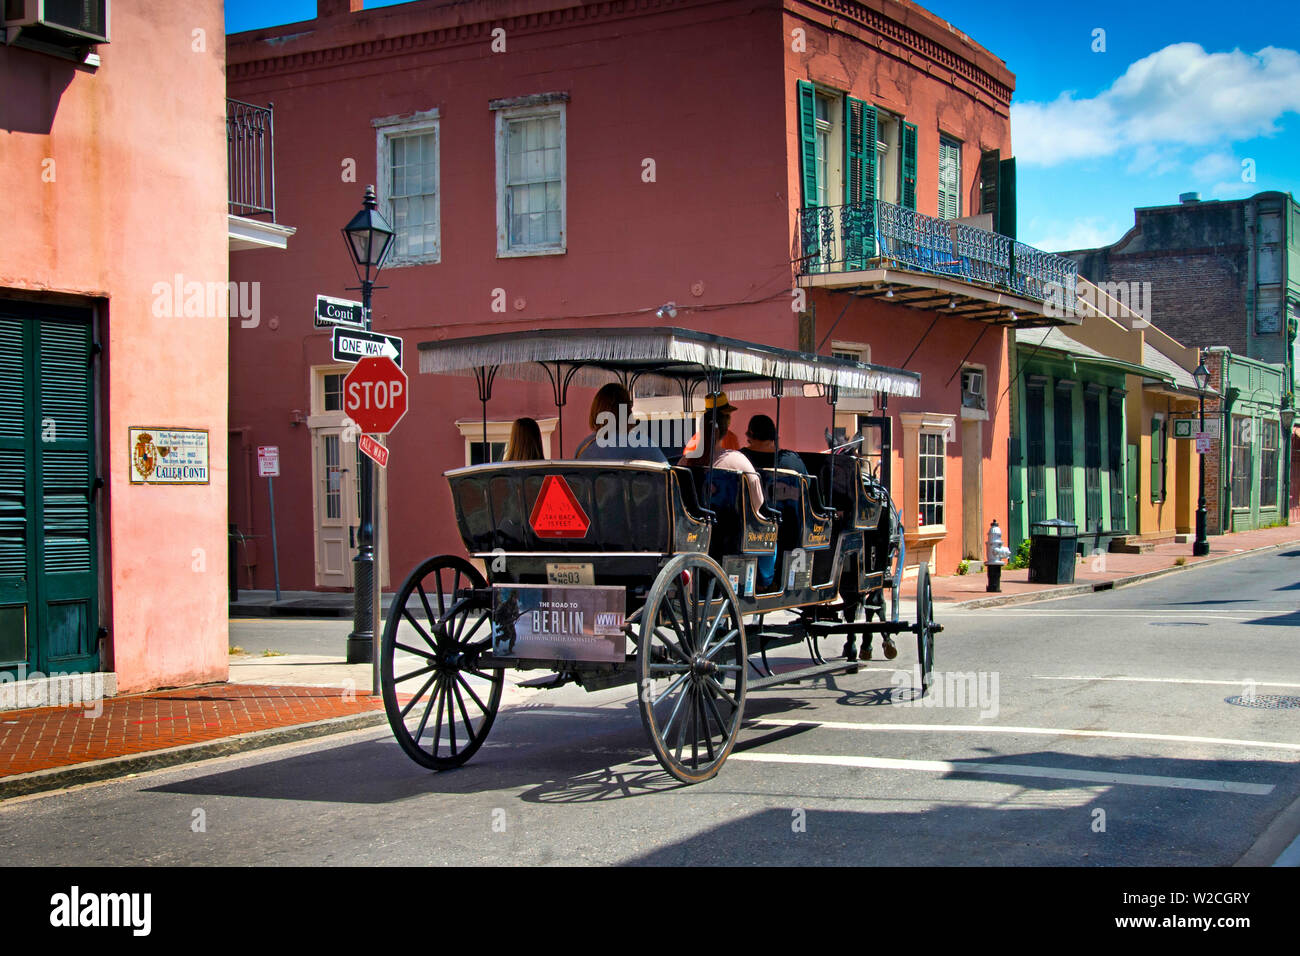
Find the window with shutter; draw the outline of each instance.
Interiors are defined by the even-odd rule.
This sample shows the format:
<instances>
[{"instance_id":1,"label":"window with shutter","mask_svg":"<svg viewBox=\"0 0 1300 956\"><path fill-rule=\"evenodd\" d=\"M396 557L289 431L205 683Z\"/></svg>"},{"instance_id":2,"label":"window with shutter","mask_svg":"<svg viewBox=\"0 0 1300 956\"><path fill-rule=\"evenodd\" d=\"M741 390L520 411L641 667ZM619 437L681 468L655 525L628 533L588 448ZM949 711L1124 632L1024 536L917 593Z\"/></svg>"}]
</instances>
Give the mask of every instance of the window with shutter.
<instances>
[{"instance_id":1,"label":"window with shutter","mask_svg":"<svg viewBox=\"0 0 1300 956\"><path fill-rule=\"evenodd\" d=\"M961 146L957 141L945 136L940 140L939 163L939 181L938 214L940 218L953 219L961 217Z\"/></svg>"},{"instance_id":2,"label":"window with shutter","mask_svg":"<svg viewBox=\"0 0 1300 956\"><path fill-rule=\"evenodd\" d=\"M841 213L841 228L845 253L846 269L865 268L866 260L875 255L876 141L877 131L876 111L865 102L845 96L846 129L845 144L844 208Z\"/></svg>"},{"instance_id":3,"label":"window with shutter","mask_svg":"<svg viewBox=\"0 0 1300 956\"><path fill-rule=\"evenodd\" d=\"M916 210L917 140L917 127L910 123L903 123L902 190L902 205L912 210Z\"/></svg>"}]
</instances>

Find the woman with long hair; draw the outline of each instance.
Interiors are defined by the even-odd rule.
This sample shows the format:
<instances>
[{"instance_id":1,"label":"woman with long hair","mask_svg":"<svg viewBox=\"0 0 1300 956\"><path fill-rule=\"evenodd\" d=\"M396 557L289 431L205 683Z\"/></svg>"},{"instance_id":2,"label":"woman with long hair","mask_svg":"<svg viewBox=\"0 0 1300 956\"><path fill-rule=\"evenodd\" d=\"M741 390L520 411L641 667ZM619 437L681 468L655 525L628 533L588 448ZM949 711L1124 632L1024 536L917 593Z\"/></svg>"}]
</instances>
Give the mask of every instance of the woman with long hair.
<instances>
[{"instance_id":1,"label":"woman with long hair","mask_svg":"<svg viewBox=\"0 0 1300 956\"><path fill-rule=\"evenodd\" d=\"M540 428L537 422L529 417L520 417L514 421L504 457L504 461L531 461L544 459Z\"/></svg>"},{"instance_id":2,"label":"woman with long hair","mask_svg":"<svg viewBox=\"0 0 1300 956\"><path fill-rule=\"evenodd\" d=\"M630 438L636 423L632 410L633 400L627 389L619 383L607 383L598 390L591 404L589 422L592 432L579 444L574 457L581 460L644 460L668 463L661 449L642 440L634 445Z\"/></svg>"}]
</instances>

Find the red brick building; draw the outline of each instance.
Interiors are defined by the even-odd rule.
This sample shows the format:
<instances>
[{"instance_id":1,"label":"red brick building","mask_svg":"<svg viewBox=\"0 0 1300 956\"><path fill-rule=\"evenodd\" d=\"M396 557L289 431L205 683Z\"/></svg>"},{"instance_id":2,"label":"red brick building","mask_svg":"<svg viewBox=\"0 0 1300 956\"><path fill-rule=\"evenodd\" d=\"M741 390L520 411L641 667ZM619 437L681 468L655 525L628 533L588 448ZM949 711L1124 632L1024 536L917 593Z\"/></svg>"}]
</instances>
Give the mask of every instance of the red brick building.
<instances>
[{"instance_id":1,"label":"red brick building","mask_svg":"<svg viewBox=\"0 0 1300 956\"><path fill-rule=\"evenodd\" d=\"M1071 264L1015 243L1009 104L1015 80L1000 60L947 24L906 0L864 3L809 0L632 0L619 4L504 0L448 5L425 1L369 11L322 0L316 20L229 37L228 92L239 101L275 105L277 208L299 230L288 252L246 252L232 260L232 279L261 280L264 322L231 335L231 512L246 532L267 533L265 495L248 462L256 443L280 444L283 460L278 519L282 581L289 588L348 587L354 446L343 442L338 385L347 368L331 361L329 332L312 328L310 313L316 293L346 296L352 270L338 234L372 181L399 236L375 296L374 327L403 337L411 357L422 340L543 327L654 325L663 306L669 323L782 346L843 353L923 372L922 396L889 404L893 492L908 519L910 559L931 559L944 571L978 549L989 520L1004 517L1007 497L1007 326L1044 320L1044 297L1073 283ZM479 404L469 381L420 376L410 357L412 411L392 436L383 507L391 580L429 553L460 550L442 471L481 459ZM588 393L575 390L559 428L548 385L497 383L488 453L498 455L513 417L538 417L552 458L571 454L586 428ZM782 404L782 444L823 450L831 411L820 398ZM271 574L265 541L241 559L241 585L268 588ZM833 424L849 434L878 407L845 402ZM744 402L738 432L754 412L772 413L771 402Z\"/></svg>"}]
</instances>

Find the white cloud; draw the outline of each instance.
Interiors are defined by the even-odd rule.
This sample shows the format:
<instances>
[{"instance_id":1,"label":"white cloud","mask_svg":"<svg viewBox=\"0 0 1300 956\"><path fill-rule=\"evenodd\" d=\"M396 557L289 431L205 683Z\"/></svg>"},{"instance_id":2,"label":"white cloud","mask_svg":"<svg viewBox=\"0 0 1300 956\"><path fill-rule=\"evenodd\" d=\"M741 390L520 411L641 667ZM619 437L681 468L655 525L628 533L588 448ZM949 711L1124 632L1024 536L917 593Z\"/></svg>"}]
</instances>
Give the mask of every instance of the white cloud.
<instances>
[{"instance_id":1,"label":"white cloud","mask_svg":"<svg viewBox=\"0 0 1300 956\"><path fill-rule=\"evenodd\" d=\"M1234 181L1218 182L1208 190L1210 197L1216 199L1237 199L1246 197L1255 193L1259 189L1254 183L1245 183L1239 180Z\"/></svg>"},{"instance_id":2,"label":"white cloud","mask_svg":"<svg viewBox=\"0 0 1300 956\"><path fill-rule=\"evenodd\" d=\"M1018 237L1034 247L1048 251L1063 251L1095 248L1113 243L1123 236L1130 224L1097 216L1068 221L1056 220L1041 225L1037 220L1030 222L1027 235Z\"/></svg>"},{"instance_id":3,"label":"white cloud","mask_svg":"<svg viewBox=\"0 0 1300 956\"><path fill-rule=\"evenodd\" d=\"M1209 53L1197 43L1175 43L1133 63L1109 88L1092 98L1076 99L1072 91L1065 91L1055 101L1018 103L1012 106L1013 140L1018 158L1026 163L1048 166L1072 160L1104 157L1148 146L1152 149L1134 158L1140 169L1155 165L1158 147L1179 147L1238 141L1278 132L1278 120L1287 112L1300 112L1300 52L1268 46L1253 54L1243 52Z\"/></svg>"},{"instance_id":4,"label":"white cloud","mask_svg":"<svg viewBox=\"0 0 1300 956\"><path fill-rule=\"evenodd\" d=\"M1222 178L1241 174L1241 163L1232 153L1214 152L1205 155L1191 165L1191 173L1199 181L1203 181Z\"/></svg>"}]
</instances>

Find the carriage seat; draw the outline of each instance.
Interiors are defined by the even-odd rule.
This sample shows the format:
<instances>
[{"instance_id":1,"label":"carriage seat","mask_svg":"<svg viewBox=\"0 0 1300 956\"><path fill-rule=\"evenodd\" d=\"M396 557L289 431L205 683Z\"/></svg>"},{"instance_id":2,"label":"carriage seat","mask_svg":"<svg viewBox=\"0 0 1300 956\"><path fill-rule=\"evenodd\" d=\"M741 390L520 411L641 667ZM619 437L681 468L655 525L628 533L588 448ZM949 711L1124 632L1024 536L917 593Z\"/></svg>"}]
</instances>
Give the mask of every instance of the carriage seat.
<instances>
[{"instance_id":1,"label":"carriage seat","mask_svg":"<svg viewBox=\"0 0 1300 956\"><path fill-rule=\"evenodd\" d=\"M689 469L695 478L698 499L707 503L717 516L709 553L716 559L726 556L773 554L777 545L777 523L759 514L743 472L692 464Z\"/></svg>"},{"instance_id":2,"label":"carriage seat","mask_svg":"<svg viewBox=\"0 0 1300 956\"><path fill-rule=\"evenodd\" d=\"M772 505L782 514L778 539L780 553L787 553L797 548L820 550L830 547L832 512L822 506L816 477L802 474L789 469L764 469L761 473L764 489L771 489Z\"/></svg>"}]
</instances>

